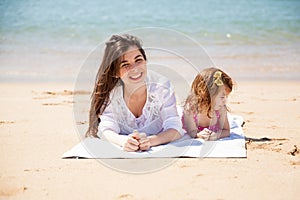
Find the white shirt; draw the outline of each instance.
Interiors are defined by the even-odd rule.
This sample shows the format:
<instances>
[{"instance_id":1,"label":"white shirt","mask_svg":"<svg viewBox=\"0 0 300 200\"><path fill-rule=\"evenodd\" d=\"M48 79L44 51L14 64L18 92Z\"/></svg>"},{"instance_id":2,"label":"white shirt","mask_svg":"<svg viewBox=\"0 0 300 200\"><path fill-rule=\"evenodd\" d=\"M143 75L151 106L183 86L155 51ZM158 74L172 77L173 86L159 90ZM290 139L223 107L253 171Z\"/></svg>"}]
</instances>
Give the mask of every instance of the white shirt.
<instances>
[{"instance_id":1,"label":"white shirt","mask_svg":"<svg viewBox=\"0 0 300 200\"><path fill-rule=\"evenodd\" d=\"M126 104L123 97L123 86L121 85L116 86L110 93L110 102L101 116L99 116L101 120L99 127L98 136L101 137L101 133L107 130L111 130L117 133L125 135L131 134L135 130L146 133L148 135L154 135L171 128L176 129L182 136L185 132L182 128L182 123L177 111L175 94L170 82L170 81L158 73L148 70L146 79L147 93L147 98L140 117L136 118L129 109Z\"/></svg>"}]
</instances>

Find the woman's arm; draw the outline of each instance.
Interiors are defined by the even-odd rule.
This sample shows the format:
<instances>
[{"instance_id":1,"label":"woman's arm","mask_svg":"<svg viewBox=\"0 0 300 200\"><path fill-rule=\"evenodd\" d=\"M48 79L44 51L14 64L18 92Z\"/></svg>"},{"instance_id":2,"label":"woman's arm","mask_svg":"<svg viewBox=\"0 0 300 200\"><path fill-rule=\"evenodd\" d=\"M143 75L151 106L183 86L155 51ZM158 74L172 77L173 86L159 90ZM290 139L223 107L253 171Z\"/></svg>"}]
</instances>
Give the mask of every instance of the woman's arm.
<instances>
[{"instance_id":1,"label":"woman's arm","mask_svg":"<svg viewBox=\"0 0 300 200\"><path fill-rule=\"evenodd\" d=\"M129 135L120 135L117 133L111 130L105 130L101 135L101 139L103 139L115 144L122 147L124 151L137 151L139 148L139 143L136 138L133 137L133 134Z\"/></svg>"},{"instance_id":2,"label":"woman's arm","mask_svg":"<svg viewBox=\"0 0 300 200\"><path fill-rule=\"evenodd\" d=\"M182 136L177 130L173 129L168 129L156 135L153 135L148 137L150 142L150 146L156 146L162 144L168 143L169 142L174 141L182 137Z\"/></svg>"},{"instance_id":3,"label":"woman's arm","mask_svg":"<svg viewBox=\"0 0 300 200\"><path fill-rule=\"evenodd\" d=\"M102 139L115 144L123 148L123 150L128 151L135 151L139 149L138 145L139 145L138 141L134 138L133 139L133 135L120 135L120 128L114 117L113 103L114 103L117 96L114 96L114 98L111 98L111 102L106 108L102 115L99 115L101 121L98 128L98 137Z\"/></svg>"},{"instance_id":4,"label":"woman's arm","mask_svg":"<svg viewBox=\"0 0 300 200\"><path fill-rule=\"evenodd\" d=\"M119 135L119 134L111 130L106 130L101 134L100 138L104 140L106 140L115 144L122 147L126 140L127 140L127 136L123 135Z\"/></svg>"},{"instance_id":5,"label":"woman's arm","mask_svg":"<svg viewBox=\"0 0 300 200\"><path fill-rule=\"evenodd\" d=\"M117 145L121 146L126 151L136 151L140 149L140 141L133 137L133 134L127 136L118 134L113 131L109 130L107 130L102 133L101 138ZM141 150L145 150L149 149L149 147L167 143L173 141L174 141L182 137L180 133L177 130L173 129L169 129L167 130L162 132L156 135L154 135L147 137L149 140L149 144L148 148L143 148L142 146Z\"/></svg>"},{"instance_id":6,"label":"woman's arm","mask_svg":"<svg viewBox=\"0 0 300 200\"><path fill-rule=\"evenodd\" d=\"M163 102L162 107L157 111L160 112L160 116L163 123L162 126L163 131L155 135L149 136L150 144L150 146L155 146L177 140L183 136L185 132L182 128L182 125L181 120L178 113L175 94L173 90L173 86L171 85L170 81L166 81L159 89L155 91L161 99L160 102Z\"/></svg>"}]
</instances>

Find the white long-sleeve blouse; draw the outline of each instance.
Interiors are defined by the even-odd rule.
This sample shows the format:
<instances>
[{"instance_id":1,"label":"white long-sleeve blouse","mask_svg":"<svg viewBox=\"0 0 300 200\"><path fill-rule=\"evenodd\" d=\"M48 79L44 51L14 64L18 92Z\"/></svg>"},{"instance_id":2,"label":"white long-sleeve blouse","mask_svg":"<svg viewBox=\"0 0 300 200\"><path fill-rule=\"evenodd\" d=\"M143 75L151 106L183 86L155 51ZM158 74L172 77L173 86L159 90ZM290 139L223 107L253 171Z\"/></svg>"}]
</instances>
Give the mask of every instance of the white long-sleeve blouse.
<instances>
[{"instance_id":1,"label":"white long-sleeve blouse","mask_svg":"<svg viewBox=\"0 0 300 200\"><path fill-rule=\"evenodd\" d=\"M154 135L171 128L177 130L182 136L185 132L182 128L182 123L177 111L175 93L169 80L163 76L155 72L148 70L146 79L147 93L147 99L142 111L142 115L140 117L136 118L129 109L126 104L123 97L123 87L121 84L117 86L111 91L110 98L110 102L101 116L99 116L101 121L99 127L98 135L101 139L101 133L107 130L111 130L119 134L126 135L131 134L135 130L146 133L148 135Z\"/></svg>"}]
</instances>

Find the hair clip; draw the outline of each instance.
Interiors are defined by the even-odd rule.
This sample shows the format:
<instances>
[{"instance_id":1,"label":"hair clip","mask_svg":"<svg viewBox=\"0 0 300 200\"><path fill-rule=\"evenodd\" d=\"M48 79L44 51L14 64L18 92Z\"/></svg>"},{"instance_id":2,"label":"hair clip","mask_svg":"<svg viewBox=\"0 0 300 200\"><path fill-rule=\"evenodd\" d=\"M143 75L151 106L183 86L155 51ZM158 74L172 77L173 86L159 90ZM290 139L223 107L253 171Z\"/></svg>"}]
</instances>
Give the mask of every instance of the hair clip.
<instances>
[{"instance_id":1,"label":"hair clip","mask_svg":"<svg viewBox=\"0 0 300 200\"><path fill-rule=\"evenodd\" d=\"M221 71L217 71L215 72L213 77L215 78L214 83L218 86L222 86L223 85L223 81L221 80L222 74L222 72Z\"/></svg>"}]
</instances>

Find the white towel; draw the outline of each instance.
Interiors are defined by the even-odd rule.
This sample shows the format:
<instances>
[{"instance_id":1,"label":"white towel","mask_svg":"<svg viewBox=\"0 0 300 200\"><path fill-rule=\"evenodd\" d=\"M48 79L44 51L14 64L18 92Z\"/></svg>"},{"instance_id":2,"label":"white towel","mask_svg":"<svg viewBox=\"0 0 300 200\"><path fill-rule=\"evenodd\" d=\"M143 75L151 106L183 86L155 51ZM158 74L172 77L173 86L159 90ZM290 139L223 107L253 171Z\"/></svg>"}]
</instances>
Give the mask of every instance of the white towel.
<instances>
[{"instance_id":1,"label":"white towel","mask_svg":"<svg viewBox=\"0 0 300 200\"><path fill-rule=\"evenodd\" d=\"M62 158L164 158L187 157L220 157L226 158L230 157L235 158L247 158L245 144L245 139L242 128L243 118L240 116L235 116L229 115L228 117L230 125L230 137L221 139L216 141L204 141L200 139L191 139L188 135L184 135L181 139L164 145L160 145L155 147L151 147L148 151L142 152L124 152L121 148L106 141L96 138L87 138L62 155Z\"/></svg>"}]
</instances>

